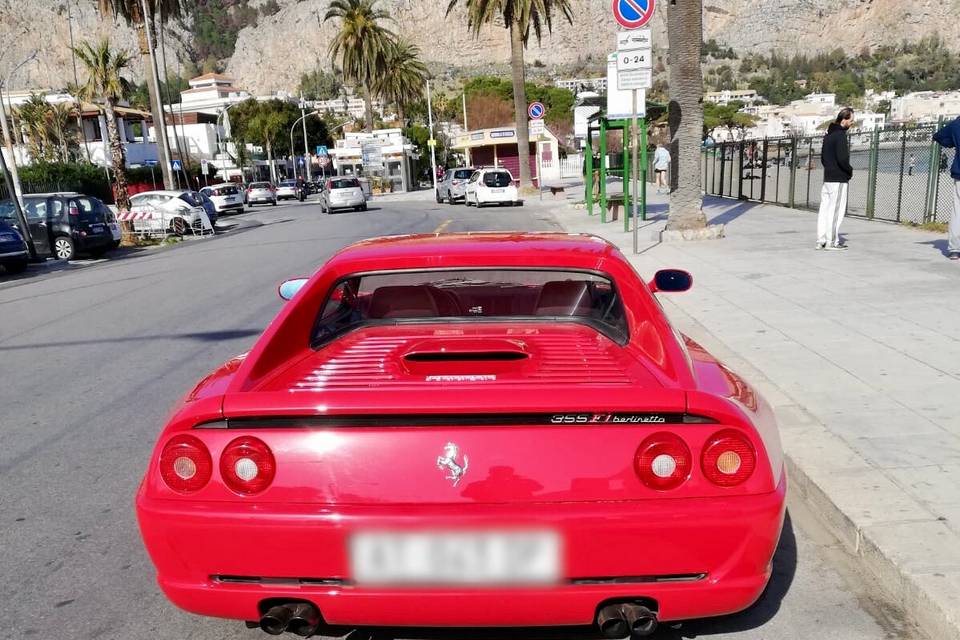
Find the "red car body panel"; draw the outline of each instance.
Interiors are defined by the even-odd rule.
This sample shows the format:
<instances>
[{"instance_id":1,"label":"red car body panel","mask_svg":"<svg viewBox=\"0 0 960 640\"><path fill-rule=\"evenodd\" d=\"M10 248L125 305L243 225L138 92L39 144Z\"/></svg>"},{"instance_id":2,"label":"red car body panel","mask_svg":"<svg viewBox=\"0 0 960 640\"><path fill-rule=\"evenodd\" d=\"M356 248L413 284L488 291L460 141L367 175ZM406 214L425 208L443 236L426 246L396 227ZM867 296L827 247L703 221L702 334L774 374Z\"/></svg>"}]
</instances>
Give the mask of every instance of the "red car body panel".
<instances>
[{"instance_id":1,"label":"red car body panel","mask_svg":"<svg viewBox=\"0 0 960 640\"><path fill-rule=\"evenodd\" d=\"M176 605L198 614L257 621L269 601L312 601L328 624L355 626L528 626L592 624L602 602L636 599L654 603L661 621L729 614L752 605L767 584L783 521L786 485L781 448L772 412L760 395L698 345L674 332L647 286L615 247L597 238L556 234L475 234L371 240L349 247L329 260L288 303L247 355L232 360L199 383L182 401L161 435L136 499L143 540L157 569L160 587ZM618 286L630 330L624 345L583 324L542 321L392 324L362 327L314 350L308 340L319 310L337 280L352 274L384 271L494 267L580 270L605 274ZM558 533L562 548L560 582L537 586L375 586L354 583L349 558L351 537L362 532L496 531L543 529ZM274 480L263 492L249 497L232 492L215 465L231 439L252 434L270 448L277 462ZM642 484L634 467L638 446L648 435L667 431L682 436L694 461L688 478L674 489L659 491ZM203 442L215 463L209 484L185 496L167 487L158 470L160 452L173 435L186 432ZM699 457L711 436L727 428L744 435L756 453L756 471L738 487L715 486L700 472ZM469 453L469 472L452 487L434 463L448 441ZM521 353L516 360L425 362L407 357L410 353L487 351ZM633 416L634 422L616 422L616 416Z\"/></svg>"}]
</instances>

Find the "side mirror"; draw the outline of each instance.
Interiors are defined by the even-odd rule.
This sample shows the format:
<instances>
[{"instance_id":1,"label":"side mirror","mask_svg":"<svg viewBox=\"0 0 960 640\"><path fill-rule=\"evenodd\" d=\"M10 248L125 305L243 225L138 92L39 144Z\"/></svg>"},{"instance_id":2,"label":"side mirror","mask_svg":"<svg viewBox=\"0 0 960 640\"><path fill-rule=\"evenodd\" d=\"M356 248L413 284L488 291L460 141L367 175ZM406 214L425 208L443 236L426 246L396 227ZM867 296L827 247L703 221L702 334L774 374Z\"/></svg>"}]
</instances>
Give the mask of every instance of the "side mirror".
<instances>
[{"instance_id":1,"label":"side mirror","mask_svg":"<svg viewBox=\"0 0 960 640\"><path fill-rule=\"evenodd\" d=\"M287 301L291 300L308 281L308 278L297 278L284 281L278 288L278 293L281 299Z\"/></svg>"},{"instance_id":2,"label":"side mirror","mask_svg":"<svg viewBox=\"0 0 960 640\"><path fill-rule=\"evenodd\" d=\"M648 285L652 293L663 292L684 292L690 290L693 283L693 279L691 274L683 270L668 269L659 271L655 274L654 278Z\"/></svg>"}]
</instances>

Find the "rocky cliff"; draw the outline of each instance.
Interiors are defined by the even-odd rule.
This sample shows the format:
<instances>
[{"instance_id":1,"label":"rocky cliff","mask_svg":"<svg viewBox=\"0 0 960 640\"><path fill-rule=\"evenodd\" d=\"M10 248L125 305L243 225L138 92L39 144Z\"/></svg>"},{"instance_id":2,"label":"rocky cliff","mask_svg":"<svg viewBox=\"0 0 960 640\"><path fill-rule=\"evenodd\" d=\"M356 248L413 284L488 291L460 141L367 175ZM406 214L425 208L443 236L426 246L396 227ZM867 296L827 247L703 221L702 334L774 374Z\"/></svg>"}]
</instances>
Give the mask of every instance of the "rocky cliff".
<instances>
[{"instance_id":1,"label":"rocky cliff","mask_svg":"<svg viewBox=\"0 0 960 640\"><path fill-rule=\"evenodd\" d=\"M850 51L939 33L954 50L960 48L960 0L725 0L704 0L706 39L713 38L741 53L780 51L790 53L843 48ZM72 3L75 39L110 35L115 43L137 53L135 33L124 25L98 19L94 0L0 0L0 79L33 49L39 49L38 61L18 73L10 83L15 87L61 86L73 79L67 24L66 3ZM321 21L330 0L279 0L280 11L239 32L235 53L227 64L227 72L238 78L238 84L256 93L296 87L301 72L330 64L326 48L336 26ZM381 0L381 5L395 16L393 29L416 43L432 66L482 67L506 62L510 46L505 28L485 28L478 40L467 32L463 7L445 17L446 0ZM532 43L527 58L530 64L537 60L548 67L602 59L613 47L613 27L608 0L573 0L574 25L558 20L553 34L545 37L541 46ZM168 63L175 68L174 54L182 49L177 41L190 35L175 25L168 37ZM656 43L666 43L665 7L652 20ZM133 74L142 76L137 55Z\"/></svg>"}]
</instances>

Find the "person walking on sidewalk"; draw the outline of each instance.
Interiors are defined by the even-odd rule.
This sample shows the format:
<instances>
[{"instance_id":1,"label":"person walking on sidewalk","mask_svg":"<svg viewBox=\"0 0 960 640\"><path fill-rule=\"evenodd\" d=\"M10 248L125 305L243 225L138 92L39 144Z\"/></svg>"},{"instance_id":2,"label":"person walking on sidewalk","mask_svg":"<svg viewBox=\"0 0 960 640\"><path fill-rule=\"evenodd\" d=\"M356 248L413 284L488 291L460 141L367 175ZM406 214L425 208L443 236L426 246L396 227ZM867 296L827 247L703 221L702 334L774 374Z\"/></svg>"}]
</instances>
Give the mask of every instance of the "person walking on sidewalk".
<instances>
[{"instance_id":1,"label":"person walking on sidewalk","mask_svg":"<svg viewBox=\"0 0 960 640\"><path fill-rule=\"evenodd\" d=\"M847 208L848 188L853 172L850 162L850 153L847 132L854 122L854 111L849 108L843 108L830 126L823 142L821 157L824 170L824 182L821 193L821 201L819 211L817 249L842 250L848 248L840 241L839 230Z\"/></svg>"},{"instance_id":2,"label":"person walking on sidewalk","mask_svg":"<svg viewBox=\"0 0 960 640\"><path fill-rule=\"evenodd\" d=\"M911 154L909 158L908 169L908 176L913 176L914 171L916 164L915 154Z\"/></svg>"},{"instance_id":3,"label":"person walking on sidewalk","mask_svg":"<svg viewBox=\"0 0 960 640\"><path fill-rule=\"evenodd\" d=\"M951 169L951 176L954 180L953 193L954 199L953 203L954 207L948 229L948 242L947 255L952 260L960 260L960 116L932 135L933 139L943 147L955 149L954 159Z\"/></svg>"},{"instance_id":4,"label":"person walking on sidewalk","mask_svg":"<svg viewBox=\"0 0 960 640\"><path fill-rule=\"evenodd\" d=\"M655 151L654 158L654 170L656 175L657 193L660 194L662 186L667 188L669 194L669 188L667 184L667 173L671 160L671 156L668 150L662 144L658 144Z\"/></svg>"}]
</instances>

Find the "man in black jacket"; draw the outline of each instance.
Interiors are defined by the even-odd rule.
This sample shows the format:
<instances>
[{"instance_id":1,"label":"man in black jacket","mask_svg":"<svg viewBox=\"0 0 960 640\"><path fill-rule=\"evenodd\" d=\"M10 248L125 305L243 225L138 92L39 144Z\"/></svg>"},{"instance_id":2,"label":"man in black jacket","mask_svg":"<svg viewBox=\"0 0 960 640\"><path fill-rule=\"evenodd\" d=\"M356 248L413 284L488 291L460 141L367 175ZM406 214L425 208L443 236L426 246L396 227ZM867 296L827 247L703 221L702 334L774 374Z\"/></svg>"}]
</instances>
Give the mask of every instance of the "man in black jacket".
<instances>
[{"instance_id":1,"label":"man in black jacket","mask_svg":"<svg viewBox=\"0 0 960 640\"><path fill-rule=\"evenodd\" d=\"M840 111L835 121L831 123L824 138L821 156L824 172L824 183L822 188L818 222L817 249L842 250L848 248L840 242L839 229L847 208L848 184L852 177L853 170L850 164L850 154L847 131L854 122L853 109L845 108Z\"/></svg>"}]
</instances>

